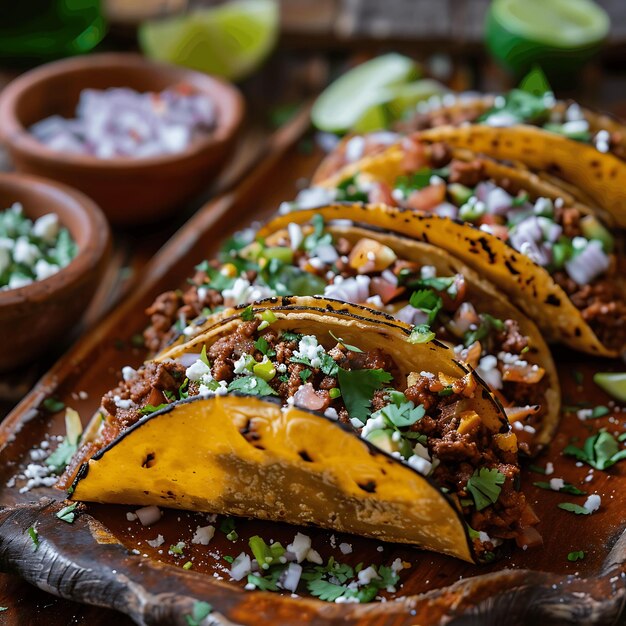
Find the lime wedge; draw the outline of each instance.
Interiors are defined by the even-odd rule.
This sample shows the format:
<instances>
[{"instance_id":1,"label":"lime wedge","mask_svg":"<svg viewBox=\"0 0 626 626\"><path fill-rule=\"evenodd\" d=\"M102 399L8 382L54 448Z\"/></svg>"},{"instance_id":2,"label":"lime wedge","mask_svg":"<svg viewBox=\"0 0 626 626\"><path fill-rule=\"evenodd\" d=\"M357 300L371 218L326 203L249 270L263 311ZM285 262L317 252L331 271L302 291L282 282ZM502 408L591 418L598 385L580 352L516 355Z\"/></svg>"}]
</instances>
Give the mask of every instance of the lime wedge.
<instances>
[{"instance_id":1,"label":"lime wedge","mask_svg":"<svg viewBox=\"0 0 626 626\"><path fill-rule=\"evenodd\" d=\"M626 402L626 372L609 373L596 373L593 378L594 382L608 394L614 398L621 402Z\"/></svg>"},{"instance_id":2,"label":"lime wedge","mask_svg":"<svg viewBox=\"0 0 626 626\"><path fill-rule=\"evenodd\" d=\"M277 39L279 19L278 5L275 0L235 0L215 8L198 10L185 15L142 23L139 30L139 41L142 49L147 56L156 60L174 63L234 80L243 78L255 70L270 52Z\"/></svg>"},{"instance_id":3,"label":"lime wedge","mask_svg":"<svg viewBox=\"0 0 626 626\"><path fill-rule=\"evenodd\" d=\"M444 85L433 79L426 78L413 82L399 85L389 88L391 97L388 106L391 113L396 119L401 117L408 112L414 112L417 104L434 96L442 94L449 91Z\"/></svg>"},{"instance_id":4,"label":"lime wedge","mask_svg":"<svg viewBox=\"0 0 626 626\"><path fill-rule=\"evenodd\" d=\"M370 109L379 108L391 99L387 88L405 83L417 76L419 70L415 62L409 58L395 53L390 53L373 59L358 66L344 74L325 89L316 101L312 109L312 123L321 130L340 133L353 129L359 120L366 119L360 125L372 130L372 119L382 121L384 117L381 110L370 113Z\"/></svg>"},{"instance_id":5,"label":"lime wedge","mask_svg":"<svg viewBox=\"0 0 626 626\"><path fill-rule=\"evenodd\" d=\"M551 82L561 71L574 72L595 54L608 33L610 24L609 18L605 11L592 0L493 0L487 13L486 32L486 42L492 54L511 69L518 73L527 72L535 63L548 73Z\"/></svg>"},{"instance_id":6,"label":"lime wedge","mask_svg":"<svg viewBox=\"0 0 626 626\"><path fill-rule=\"evenodd\" d=\"M607 35L609 27L609 19L604 10L591 0L495 0L492 4L492 13L495 19L506 26L511 32L527 39L565 48L585 46L600 41Z\"/></svg>"}]
</instances>

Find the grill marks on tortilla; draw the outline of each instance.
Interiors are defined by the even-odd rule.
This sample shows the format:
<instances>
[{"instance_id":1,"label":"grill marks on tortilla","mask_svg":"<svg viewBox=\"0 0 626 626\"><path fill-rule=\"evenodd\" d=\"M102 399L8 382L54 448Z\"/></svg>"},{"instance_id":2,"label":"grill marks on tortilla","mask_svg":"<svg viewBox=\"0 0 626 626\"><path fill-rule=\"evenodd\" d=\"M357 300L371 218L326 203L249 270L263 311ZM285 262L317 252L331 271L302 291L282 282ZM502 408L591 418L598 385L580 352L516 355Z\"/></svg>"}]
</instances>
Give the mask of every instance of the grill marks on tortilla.
<instances>
[{"instance_id":1,"label":"grill marks on tortilla","mask_svg":"<svg viewBox=\"0 0 626 626\"><path fill-rule=\"evenodd\" d=\"M545 299L544 302L549 305L554 306L560 306L561 304L560 298L559 298L553 294L549 294ZM579 333L580 335L580 329L577 329Z\"/></svg>"},{"instance_id":2,"label":"grill marks on tortilla","mask_svg":"<svg viewBox=\"0 0 626 626\"><path fill-rule=\"evenodd\" d=\"M374 480L370 480L363 483L357 483L358 487L362 490L368 493L376 493L376 488L377 486L375 481Z\"/></svg>"},{"instance_id":3,"label":"grill marks on tortilla","mask_svg":"<svg viewBox=\"0 0 626 626\"><path fill-rule=\"evenodd\" d=\"M146 456L143 462L142 463L142 467L148 469L154 466L156 458L155 452L151 452L146 455Z\"/></svg>"}]
</instances>

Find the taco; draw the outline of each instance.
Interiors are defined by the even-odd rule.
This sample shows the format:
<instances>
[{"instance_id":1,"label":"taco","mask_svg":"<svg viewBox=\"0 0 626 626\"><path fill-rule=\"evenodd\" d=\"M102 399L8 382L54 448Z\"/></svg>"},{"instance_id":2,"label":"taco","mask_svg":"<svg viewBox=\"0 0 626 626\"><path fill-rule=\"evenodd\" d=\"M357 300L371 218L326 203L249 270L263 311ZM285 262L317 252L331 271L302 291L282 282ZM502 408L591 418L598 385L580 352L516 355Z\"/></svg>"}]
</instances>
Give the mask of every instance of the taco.
<instances>
[{"instance_id":1,"label":"taco","mask_svg":"<svg viewBox=\"0 0 626 626\"><path fill-rule=\"evenodd\" d=\"M456 356L477 370L504 405L524 453L534 454L549 442L558 424L560 399L558 379L550 352L537 327L486 281L448 252L431 245L377 230L374 222L365 226L339 222L326 224L320 215L314 215L309 223L301 224L270 221L263 229L263 235L237 249L230 248L222 253L221 262L202 263L185 291L171 291L160 295L148 310L152 321L144 333L147 346L155 352L200 332L220 307L238 305L263 297L279 295L323 295L380 310L408 323L428 325L439 339L455 350Z\"/></svg>"},{"instance_id":2,"label":"taco","mask_svg":"<svg viewBox=\"0 0 626 626\"><path fill-rule=\"evenodd\" d=\"M619 356L626 346L626 305L622 278L613 234L588 207L578 202L566 191L528 172L464 150L454 149L444 142L429 142L415 136L406 138L379 155L367 158L347 168L321 186L327 196L335 196L342 201L379 202L443 219L412 221L436 229L432 236L419 233L419 238L446 249L513 297L516 304L526 312L553 341L561 341L576 349L602 356ZM462 228L451 220L461 220L477 229ZM382 228L395 224L386 216ZM299 208L297 200L285 209Z\"/></svg>"},{"instance_id":3,"label":"taco","mask_svg":"<svg viewBox=\"0 0 626 626\"><path fill-rule=\"evenodd\" d=\"M452 146L468 149L494 158L520 162L538 172L540 176L568 186L568 190L580 200L602 211L604 219L626 228L626 191L623 182L626 178L626 127L617 119L581 106L574 102L556 101L550 92L536 95L522 89L515 89L502 96L462 94L456 97L450 94L421 103L416 115L399 125L391 132L346 137L324 160L313 177L314 185L334 175L342 168L362 158L382 153L394 136L399 137L418 131L429 141L445 141Z\"/></svg>"},{"instance_id":4,"label":"taco","mask_svg":"<svg viewBox=\"0 0 626 626\"><path fill-rule=\"evenodd\" d=\"M118 411L106 418L93 443L98 452L77 453L86 461L73 484L72 499L97 502L154 505L314 525L440 551L468 561L489 561L504 541L516 538L521 545L541 541L533 527L537 519L520 491L516 438L496 400L474 372L453 358L453 352L435 340L425 342L413 327L357 306L321 298L277 298L222 313L202 334L163 353L115 390ZM162 407L149 407L144 378L155 376L166 382L163 397L187 397Z\"/></svg>"}]
</instances>

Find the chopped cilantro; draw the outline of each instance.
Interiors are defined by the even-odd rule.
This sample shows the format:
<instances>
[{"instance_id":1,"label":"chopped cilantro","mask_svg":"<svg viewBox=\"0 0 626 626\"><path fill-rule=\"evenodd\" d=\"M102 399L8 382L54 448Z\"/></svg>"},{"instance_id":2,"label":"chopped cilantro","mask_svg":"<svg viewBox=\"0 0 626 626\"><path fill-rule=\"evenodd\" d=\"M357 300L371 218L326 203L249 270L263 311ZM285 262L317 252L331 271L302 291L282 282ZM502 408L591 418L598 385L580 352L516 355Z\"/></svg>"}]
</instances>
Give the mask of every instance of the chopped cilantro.
<instances>
[{"instance_id":1,"label":"chopped cilantro","mask_svg":"<svg viewBox=\"0 0 626 626\"><path fill-rule=\"evenodd\" d=\"M317 578L307 582L307 588L313 596L327 602L335 602L336 599L344 595L348 589L346 586L330 582L321 578Z\"/></svg>"},{"instance_id":2,"label":"chopped cilantro","mask_svg":"<svg viewBox=\"0 0 626 626\"><path fill-rule=\"evenodd\" d=\"M392 380L392 375L382 369L346 370L342 368L338 368L337 376L342 397L350 417L360 419L364 424L369 415L371 401L375 391Z\"/></svg>"},{"instance_id":3,"label":"chopped cilantro","mask_svg":"<svg viewBox=\"0 0 626 626\"><path fill-rule=\"evenodd\" d=\"M226 537L229 541L234 542L239 538L238 533L234 530L233 530L226 535Z\"/></svg>"},{"instance_id":4,"label":"chopped cilantro","mask_svg":"<svg viewBox=\"0 0 626 626\"><path fill-rule=\"evenodd\" d=\"M75 502L75 503L69 505L65 507L56 513L56 517L65 522L71 524L75 521L75 510L79 503Z\"/></svg>"},{"instance_id":5,"label":"chopped cilantro","mask_svg":"<svg viewBox=\"0 0 626 626\"><path fill-rule=\"evenodd\" d=\"M254 319L254 315L252 307L252 305L248 305L241 313L241 319L244 321L251 321Z\"/></svg>"},{"instance_id":6,"label":"chopped cilantro","mask_svg":"<svg viewBox=\"0 0 626 626\"><path fill-rule=\"evenodd\" d=\"M149 415L162 409L170 405L167 403L162 403L156 406L149 404L145 405L140 411L140 415Z\"/></svg>"},{"instance_id":7,"label":"chopped cilantro","mask_svg":"<svg viewBox=\"0 0 626 626\"><path fill-rule=\"evenodd\" d=\"M29 535L34 545L34 550L36 551L39 546L40 542L39 535L35 527L31 526L26 531Z\"/></svg>"},{"instance_id":8,"label":"chopped cilantro","mask_svg":"<svg viewBox=\"0 0 626 626\"><path fill-rule=\"evenodd\" d=\"M437 292L448 291L455 283L455 276L449 277L429 277L427 278L419 277L414 280L407 282L407 286L411 288L430 288Z\"/></svg>"},{"instance_id":9,"label":"chopped cilantro","mask_svg":"<svg viewBox=\"0 0 626 626\"><path fill-rule=\"evenodd\" d=\"M260 536L256 535L249 539L249 546L260 568L267 571L272 565L282 564L280 560L284 555L286 551L280 543L276 542L270 545L268 545Z\"/></svg>"},{"instance_id":10,"label":"chopped cilantro","mask_svg":"<svg viewBox=\"0 0 626 626\"><path fill-rule=\"evenodd\" d=\"M585 558L585 552L581 550L577 551L575 551L568 553L567 557L568 561L575 562L579 560L581 560Z\"/></svg>"},{"instance_id":11,"label":"chopped cilantro","mask_svg":"<svg viewBox=\"0 0 626 626\"><path fill-rule=\"evenodd\" d=\"M580 515L587 515L591 514L591 511L577 504L573 503L566 502L562 502L557 505L560 509Z\"/></svg>"},{"instance_id":12,"label":"chopped cilantro","mask_svg":"<svg viewBox=\"0 0 626 626\"><path fill-rule=\"evenodd\" d=\"M283 332L280 338L287 342L299 342L299 340L304 336L301 334L290 332Z\"/></svg>"},{"instance_id":13,"label":"chopped cilantro","mask_svg":"<svg viewBox=\"0 0 626 626\"><path fill-rule=\"evenodd\" d=\"M50 413L55 413L60 411L66 406L63 402L53 397L47 397L42 403L43 408Z\"/></svg>"},{"instance_id":14,"label":"chopped cilantro","mask_svg":"<svg viewBox=\"0 0 626 626\"><path fill-rule=\"evenodd\" d=\"M303 383L306 383L307 379L311 376L312 373L310 369L305 369L301 371L299 375Z\"/></svg>"},{"instance_id":15,"label":"chopped cilantro","mask_svg":"<svg viewBox=\"0 0 626 626\"><path fill-rule=\"evenodd\" d=\"M284 383L287 383L289 380L289 376L286 374L282 374L278 376L278 380Z\"/></svg>"},{"instance_id":16,"label":"chopped cilantro","mask_svg":"<svg viewBox=\"0 0 626 626\"><path fill-rule=\"evenodd\" d=\"M573 485L569 483L565 483L558 491L562 493L567 493L573 495L586 495L586 492L579 489ZM540 488L554 491L551 486L549 482L533 482L533 485Z\"/></svg>"},{"instance_id":17,"label":"chopped cilantro","mask_svg":"<svg viewBox=\"0 0 626 626\"><path fill-rule=\"evenodd\" d=\"M434 339L436 335L430 328L427 324L415 325L412 330L408 339L409 343L416 344L427 343Z\"/></svg>"},{"instance_id":18,"label":"chopped cilantro","mask_svg":"<svg viewBox=\"0 0 626 626\"><path fill-rule=\"evenodd\" d=\"M248 574L247 581L249 584L253 584L257 588L264 591L277 591L278 589L277 583L283 572L283 568L274 568L264 576L256 574Z\"/></svg>"},{"instance_id":19,"label":"chopped cilantro","mask_svg":"<svg viewBox=\"0 0 626 626\"><path fill-rule=\"evenodd\" d=\"M432 289L422 289L412 293L409 300L410 305L420 310L428 315L428 324L431 325L436 318L443 305L443 301L441 297L436 294Z\"/></svg>"},{"instance_id":20,"label":"chopped cilantro","mask_svg":"<svg viewBox=\"0 0 626 626\"><path fill-rule=\"evenodd\" d=\"M447 387L438 392L438 396L442 397L446 397L452 395L454 392L452 386L447 386Z\"/></svg>"},{"instance_id":21,"label":"chopped cilantro","mask_svg":"<svg viewBox=\"0 0 626 626\"><path fill-rule=\"evenodd\" d=\"M223 558L225 561L231 564L233 563L235 559L232 556L228 555L224 555Z\"/></svg>"},{"instance_id":22,"label":"chopped cilantro","mask_svg":"<svg viewBox=\"0 0 626 626\"><path fill-rule=\"evenodd\" d=\"M186 615L185 618L188 626L200 626L202 621L211 613L213 609L211 604L201 601L195 601L193 606L191 615Z\"/></svg>"},{"instance_id":23,"label":"chopped cilantro","mask_svg":"<svg viewBox=\"0 0 626 626\"><path fill-rule=\"evenodd\" d=\"M545 468L532 464L528 466L528 469L533 472L545 475L547 473L546 472Z\"/></svg>"},{"instance_id":24,"label":"chopped cilantro","mask_svg":"<svg viewBox=\"0 0 626 626\"><path fill-rule=\"evenodd\" d=\"M626 432L621 434L617 438L619 442L623 442L626 441Z\"/></svg>"},{"instance_id":25,"label":"chopped cilantro","mask_svg":"<svg viewBox=\"0 0 626 626\"><path fill-rule=\"evenodd\" d=\"M207 356L206 345L203 345L202 350L200 355L200 359L206 366L210 368L210 363Z\"/></svg>"},{"instance_id":26,"label":"chopped cilantro","mask_svg":"<svg viewBox=\"0 0 626 626\"><path fill-rule=\"evenodd\" d=\"M406 401L405 397L405 401L398 404L393 401L372 415L382 415L390 424L399 428L403 428L413 425L423 417L425 413L425 408L421 405L416 406L412 401Z\"/></svg>"},{"instance_id":27,"label":"chopped cilantro","mask_svg":"<svg viewBox=\"0 0 626 626\"><path fill-rule=\"evenodd\" d=\"M423 168L409 175L401 176L397 178L394 184L394 188L400 190L404 197L408 197L413 191L417 191L429 186L431 177L434 176L438 176L445 179L449 176L449 169L445 168L437 169Z\"/></svg>"},{"instance_id":28,"label":"chopped cilantro","mask_svg":"<svg viewBox=\"0 0 626 626\"><path fill-rule=\"evenodd\" d=\"M169 553L174 555L181 556L185 553L183 553L183 548L185 547L185 543L183 542L178 542L177 544L171 545L169 549Z\"/></svg>"},{"instance_id":29,"label":"chopped cilantro","mask_svg":"<svg viewBox=\"0 0 626 626\"><path fill-rule=\"evenodd\" d=\"M226 517L220 522L219 530L225 534L227 534L235 530L235 522L234 518L230 517Z\"/></svg>"},{"instance_id":30,"label":"chopped cilantro","mask_svg":"<svg viewBox=\"0 0 626 626\"><path fill-rule=\"evenodd\" d=\"M311 220L314 229L313 232L306 237L303 242L304 249L309 252L313 252L318 246L330 244L332 243L332 235L324 230L324 218L319 214L315 214Z\"/></svg>"},{"instance_id":31,"label":"chopped cilantro","mask_svg":"<svg viewBox=\"0 0 626 626\"><path fill-rule=\"evenodd\" d=\"M182 566L184 570L189 570L192 568L193 564L191 561L188 561Z\"/></svg>"},{"instance_id":32,"label":"chopped cilantro","mask_svg":"<svg viewBox=\"0 0 626 626\"><path fill-rule=\"evenodd\" d=\"M276 356L275 350L271 349L266 339L261 335L254 343L255 348L261 352L261 353L269 358Z\"/></svg>"},{"instance_id":33,"label":"chopped cilantro","mask_svg":"<svg viewBox=\"0 0 626 626\"><path fill-rule=\"evenodd\" d=\"M368 193L360 190L356 182L356 173L355 175L343 181L337 185L336 201L368 202Z\"/></svg>"},{"instance_id":34,"label":"chopped cilantro","mask_svg":"<svg viewBox=\"0 0 626 626\"><path fill-rule=\"evenodd\" d=\"M349 344L345 343L343 339L335 336L332 331L329 331L329 333L334 340L339 344L343 345L347 350L358 353L362 353L364 351L360 349L359 348Z\"/></svg>"},{"instance_id":35,"label":"chopped cilantro","mask_svg":"<svg viewBox=\"0 0 626 626\"><path fill-rule=\"evenodd\" d=\"M63 472L78 448L78 442L73 443L69 441L66 436L56 449L46 460L46 465L52 468L53 472L56 474L60 474Z\"/></svg>"},{"instance_id":36,"label":"chopped cilantro","mask_svg":"<svg viewBox=\"0 0 626 626\"><path fill-rule=\"evenodd\" d=\"M602 430L586 439L581 449L571 444L565 447L563 454L572 456L598 470L605 470L621 460L626 458L626 449L619 449L618 442L613 435L604 430Z\"/></svg>"},{"instance_id":37,"label":"chopped cilantro","mask_svg":"<svg viewBox=\"0 0 626 626\"><path fill-rule=\"evenodd\" d=\"M3 612L8 610L8 607L0 606L0 612Z\"/></svg>"},{"instance_id":38,"label":"chopped cilantro","mask_svg":"<svg viewBox=\"0 0 626 626\"><path fill-rule=\"evenodd\" d=\"M486 313L481 313L480 316L481 322L476 330L471 330L465 333L463 341L466 348L477 341L482 341L488 337L493 331L500 331L504 330L504 325L503 321L492 316Z\"/></svg>"},{"instance_id":39,"label":"chopped cilantro","mask_svg":"<svg viewBox=\"0 0 626 626\"><path fill-rule=\"evenodd\" d=\"M501 486L505 481L505 476L496 469L481 468L474 471L467 484L467 489L473 497L477 510L479 511L496 502L501 492Z\"/></svg>"},{"instance_id":40,"label":"chopped cilantro","mask_svg":"<svg viewBox=\"0 0 626 626\"><path fill-rule=\"evenodd\" d=\"M337 363L333 360L331 356L325 353L320 356L321 363L320 368L322 372L328 376L336 376L338 369Z\"/></svg>"},{"instance_id":41,"label":"chopped cilantro","mask_svg":"<svg viewBox=\"0 0 626 626\"><path fill-rule=\"evenodd\" d=\"M216 291L221 292L232 287L236 279L235 277L231 277L217 269L211 266L205 261L194 268L199 271L203 271L207 276L208 280L208 286Z\"/></svg>"},{"instance_id":42,"label":"chopped cilantro","mask_svg":"<svg viewBox=\"0 0 626 626\"><path fill-rule=\"evenodd\" d=\"M260 396L278 395L277 393L266 381L259 377L254 375L250 375L235 379L228 384L228 391L239 391L245 394Z\"/></svg>"},{"instance_id":43,"label":"chopped cilantro","mask_svg":"<svg viewBox=\"0 0 626 626\"><path fill-rule=\"evenodd\" d=\"M592 412L590 417L593 419L602 417L610 413L610 409L608 407L599 405L593 408Z\"/></svg>"}]
</instances>

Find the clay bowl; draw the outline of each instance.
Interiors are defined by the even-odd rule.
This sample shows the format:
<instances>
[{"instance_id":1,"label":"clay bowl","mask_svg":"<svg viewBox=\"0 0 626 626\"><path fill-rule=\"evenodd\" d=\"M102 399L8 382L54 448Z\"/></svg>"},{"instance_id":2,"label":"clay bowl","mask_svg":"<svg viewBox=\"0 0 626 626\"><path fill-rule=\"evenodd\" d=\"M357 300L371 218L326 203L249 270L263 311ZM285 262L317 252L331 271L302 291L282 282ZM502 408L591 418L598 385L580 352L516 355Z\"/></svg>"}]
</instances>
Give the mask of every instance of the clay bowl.
<instances>
[{"instance_id":1,"label":"clay bowl","mask_svg":"<svg viewBox=\"0 0 626 626\"><path fill-rule=\"evenodd\" d=\"M17 171L43 176L76 187L97 202L112 223L119 225L139 224L156 221L180 207L181 203L200 192L219 172L232 148L244 114L243 98L234 86L202 73L174 66L151 62L138 55L112 53L77 57L48 64L27 72L8 85L0 96L0 139L6 144ZM55 151L38 142L27 130L32 124L54 114L73 118L80 93L85 88L129 87L138 91L161 91L180 82L190 84L197 90L210 96L217 108L217 126L212 132L194 142L184 151L177 154L142 158L124 158L104 159Z\"/></svg>"},{"instance_id":2,"label":"clay bowl","mask_svg":"<svg viewBox=\"0 0 626 626\"><path fill-rule=\"evenodd\" d=\"M82 316L98 286L110 252L110 233L106 219L95 203L83 194L59 184L36 177L20 174L0 173L0 210L10 207L15 201L21 203L27 216L32 219L51 212L56 213L62 225L68 228L78 248L77 256L65 267L51 277L20 288L0 291L0 371L5 371L40 357L46 348L63 340Z\"/></svg>"}]
</instances>

